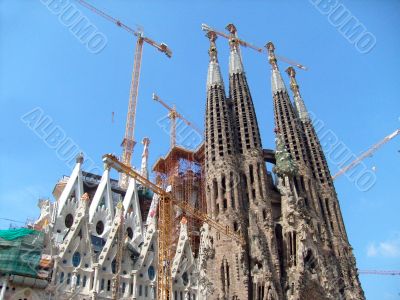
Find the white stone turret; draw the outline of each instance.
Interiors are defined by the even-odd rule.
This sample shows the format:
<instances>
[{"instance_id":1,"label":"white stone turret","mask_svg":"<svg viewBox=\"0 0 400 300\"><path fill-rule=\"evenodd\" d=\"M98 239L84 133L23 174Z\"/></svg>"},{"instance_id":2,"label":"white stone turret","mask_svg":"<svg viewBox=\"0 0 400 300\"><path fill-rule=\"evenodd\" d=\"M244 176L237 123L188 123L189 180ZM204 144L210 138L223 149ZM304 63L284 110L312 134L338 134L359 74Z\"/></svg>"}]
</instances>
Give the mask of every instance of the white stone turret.
<instances>
[{"instance_id":1,"label":"white stone turret","mask_svg":"<svg viewBox=\"0 0 400 300\"><path fill-rule=\"evenodd\" d=\"M150 139L146 137L142 140L142 144L144 145L143 149L141 165L141 175L146 178L148 179L149 175L148 168L148 163L149 149Z\"/></svg>"}]
</instances>

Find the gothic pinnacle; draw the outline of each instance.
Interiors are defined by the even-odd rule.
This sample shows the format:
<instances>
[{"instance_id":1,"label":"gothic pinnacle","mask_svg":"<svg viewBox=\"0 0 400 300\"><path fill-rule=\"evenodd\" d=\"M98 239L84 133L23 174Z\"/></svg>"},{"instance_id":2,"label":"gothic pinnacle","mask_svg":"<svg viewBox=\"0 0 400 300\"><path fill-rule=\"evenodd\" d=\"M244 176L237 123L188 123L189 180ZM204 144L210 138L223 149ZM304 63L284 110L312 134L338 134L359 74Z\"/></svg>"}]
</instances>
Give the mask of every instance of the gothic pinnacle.
<instances>
[{"instance_id":1,"label":"gothic pinnacle","mask_svg":"<svg viewBox=\"0 0 400 300\"><path fill-rule=\"evenodd\" d=\"M295 108L297 115L300 119L303 122L309 120L308 113L303 100L300 94L299 87L296 80L295 75L296 77L296 73L293 67L287 67L286 71L290 78L290 85L292 92L293 90L294 98L294 102Z\"/></svg>"},{"instance_id":2,"label":"gothic pinnacle","mask_svg":"<svg viewBox=\"0 0 400 300\"><path fill-rule=\"evenodd\" d=\"M272 67L272 72L271 83L272 93L274 94L280 91L286 90L286 88L282 78L277 64L277 60L274 52L275 48L274 44L272 42L268 42L265 46L268 52L268 60Z\"/></svg>"},{"instance_id":3,"label":"gothic pinnacle","mask_svg":"<svg viewBox=\"0 0 400 300\"><path fill-rule=\"evenodd\" d=\"M241 56L239 43L237 39L237 32L236 27L232 24L227 24L226 28L231 34L230 33L229 44L230 48L229 69L229 74L231 75L239 73L243 73L244 69L243 68L242 60Z\"/></svg>"},{"instance_id":4,"label":"gothic pinnacle","mask_svg":"<svg viewBox=\"0 0 400 300\"><path fill-rule=\"evenodd\" d=\"M210 41L210 45L208 53L209 53L210 59L208 71L207 84L207 88L211 87L213 85L223 85L223 83L219 65L217 55L217 50L215 42L217 37L215 33L211 31L207 33L207 37L208 37Z\"/></svg>"}]
</instances>

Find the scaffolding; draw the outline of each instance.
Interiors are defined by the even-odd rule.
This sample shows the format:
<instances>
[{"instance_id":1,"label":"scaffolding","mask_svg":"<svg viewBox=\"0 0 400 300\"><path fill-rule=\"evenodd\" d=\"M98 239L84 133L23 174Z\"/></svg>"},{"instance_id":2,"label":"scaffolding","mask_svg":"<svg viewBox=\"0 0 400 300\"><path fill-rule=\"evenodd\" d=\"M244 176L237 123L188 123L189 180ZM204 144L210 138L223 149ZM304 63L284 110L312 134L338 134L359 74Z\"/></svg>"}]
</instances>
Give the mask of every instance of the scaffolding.
<instances>
[{"instance_id":1,"label":"scaffolding","mask_svg":"<svg viewBox=\"0 0 400 300\"><path fill-rule=\"evenodd\" d=\"M189 205L206 214L206 206L204 190L204 178L203 174L204 170L203 164L204 160L204 147L202 144L198 149L194 151L186 149L182 147L176 146L171 149L166 156L158 159L153 168L156 176L156 183L166 189L170 186L172 197L178 201ZM171 220L173 225L172 240L172 254L175 251L179 235L180 221L182 217L186 217L191 246L195 257L198 256L200 240L200 229L202 225L201 221L189 215L176 206L173 206L173 220Z\"/></svg>"}]
</instances>

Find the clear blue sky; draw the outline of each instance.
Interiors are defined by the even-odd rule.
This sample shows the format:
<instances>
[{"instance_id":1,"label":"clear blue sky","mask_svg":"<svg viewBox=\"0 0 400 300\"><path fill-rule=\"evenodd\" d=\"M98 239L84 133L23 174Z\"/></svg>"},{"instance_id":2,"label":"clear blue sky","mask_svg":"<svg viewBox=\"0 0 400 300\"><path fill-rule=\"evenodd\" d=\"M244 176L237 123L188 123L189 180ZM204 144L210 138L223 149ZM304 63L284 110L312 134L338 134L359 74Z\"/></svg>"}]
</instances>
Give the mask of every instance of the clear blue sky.
<instances>
[{"instance_id":1,"label":"clear blue sky","mask_svg":"<svg viewBox=\"0 0 400 300\"><path fill-rule=\"evenodd\" d=\"M310 71L299 71L297 76L306 105L326 124L349 149L358 154L400 126L399 76L400 58L400 1L341 1L376 37L376 47L367 54L360 54L309 1L195 1L108 1L92 0L93 4L133 27L137 24L143 25L146 34L156 40L166 42L173 51L173 59L168 59L152 48L145 45L137 117L136 138L139 142L145 135L151 138L150 153L151 164L168 150L169 138L160 128L156 121L165 116L165 110L150 99L153 90L170 103L175 103L182 114L202 127L205 107L205 84L208 60L208 42L200 28L201 23L206 23L222 30L229 21L236 25L240 36L262 47L270 39L275 43L278 53L307 65ZM71 169L57 157L55 150L50 148L21 121L21 116L39 106L52 120L53 126L58 126L101 166L101 155L108 152L119 153L124 130L135 41L131 35L82 7L80 11L107 37L107 46L98 54L90 53L40 0L0 0L0 93L1 109L0 162L1 166L0 195L0 217L24 221L38 216L37 201L38 197L50 197L55 183L63 175L69 175ZM368 169L375 169L377 182L368 192L362 192L345 177L338 178L336 185L348 234L360 269L400 269L399 183L400 157L400 136L364 162ZM270 87L270 72L266 57L248 49L243 49L243 58L256 109L264 146L270 148L274 146L272 101ZM362 285L369 300L400 299L400 277L361 275ZM218 39L219 57L226 83L228 56L228 46L226 40ZM134 162L138 167L142 149L139 143L134 154ZM7 228L11 222L0 220L0 228ZM332 173L338 168L330 161ZM115 122L111 122L111 112L115 112ZM287 66L281 63L281 71Z\"/></svg>"}]
</instances>

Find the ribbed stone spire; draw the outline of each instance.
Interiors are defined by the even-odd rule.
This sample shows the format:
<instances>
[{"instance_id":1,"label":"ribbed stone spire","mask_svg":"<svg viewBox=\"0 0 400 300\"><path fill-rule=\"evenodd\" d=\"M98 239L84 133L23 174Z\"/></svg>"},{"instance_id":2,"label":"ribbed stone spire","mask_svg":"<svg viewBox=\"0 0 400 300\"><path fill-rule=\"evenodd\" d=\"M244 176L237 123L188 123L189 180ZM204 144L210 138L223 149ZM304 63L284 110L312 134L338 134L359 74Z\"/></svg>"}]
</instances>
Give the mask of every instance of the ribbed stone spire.
<instances>
[{"instance_id":1,"label":"ribbed stone spire","mask_svg":"<svg viewBox=\"0 0 400 300\"><path fill-rule=\"evenodd\" d=\"M229 75L243 73L244 71L240 50L239 44L237 40L237 32L236 27L232 24L228 24L226 28L228 30L231 32L231 36L229 40L230 49L229 68Z\"/></svg>"},{"instance_id":2,"label":"ribbed stone spire","mask_svg":"<svg viewBox=\"0 0 400 300\"><path fill-rule=\"evenodd\" d=\"M277 60L275 56L274 50L275 50L274 44L272 42L268 42L265 47L267 48L269 56L268 55L269 63L270 63L272 67L271 74L271 83L272 93L274 94L279 91L281 91L286 89L284 82L282 78L277 64Z\"/></svg>"},{"instance_id":3,"label":"ribbed stone spire","mask_svg":"<svg viewBox=\"0 0 400 300\"><path fill-rule=\"evenodd\" d=\"M223 82L217 56L217 50L216 46L215 41L217 37L215 33L213 32L208 32L207 36L210 40L210 47L208 52L210 57L207 80L207 89L211 87L213 85L223 85Z\"/></svg>"},{"instance_id":4,"label":"ribbed stone spire","mask_svg":"<svg viewBox=\"0 0 400 300\"><path fill-rule=\"evenodd\" d=\"M299 87L298 85L295 77L296 73L293 67L289 67L286 71L290 77L290 85L292 92L293 90L294 98L295 110L297 115L302 122L309 121L309 116L306 107L302 98L300 94Z\"/></svg>"},{"instance_id":5,"label":"ribbed stone spire","mask_svg":"<svg viewBox=\"0 0 400 300\"><path fill-rule=\"evenodd\" d=\"M146 178L148 179L149 178L148 165L148 160L149 152L148 148L150 143L150 139L146 137L142 140L142 144L144 145L143 149L141 165L141 175Z\"/></svg>"}]
</instances>

